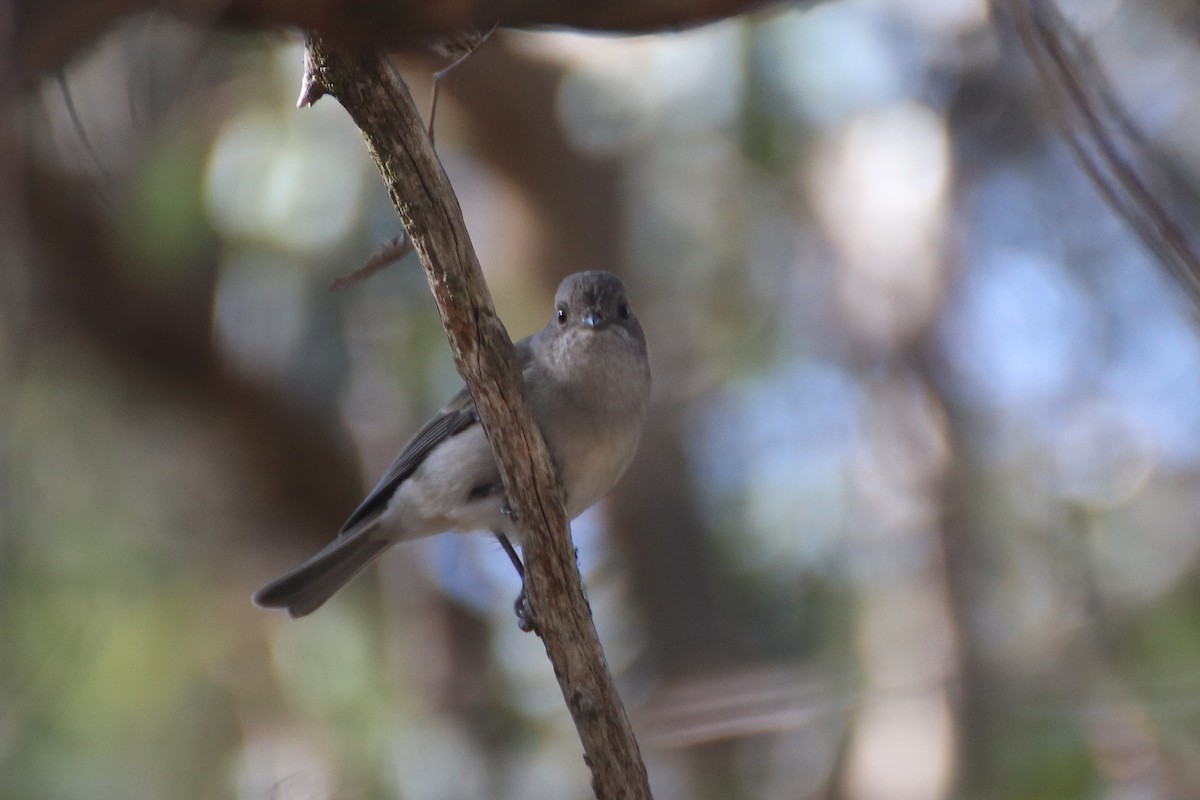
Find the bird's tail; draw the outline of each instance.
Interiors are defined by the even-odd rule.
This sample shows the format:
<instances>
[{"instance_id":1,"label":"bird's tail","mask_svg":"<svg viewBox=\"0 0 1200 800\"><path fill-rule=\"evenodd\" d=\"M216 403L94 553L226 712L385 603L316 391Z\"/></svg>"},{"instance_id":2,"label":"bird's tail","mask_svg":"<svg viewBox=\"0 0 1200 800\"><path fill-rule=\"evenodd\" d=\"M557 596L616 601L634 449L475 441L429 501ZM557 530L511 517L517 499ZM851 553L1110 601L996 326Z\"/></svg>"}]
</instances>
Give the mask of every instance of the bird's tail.
<instances>
[{"instance_id":1,"label":"bird's tail","mask_svg":"<svg viewBox=\"0 0 1200 800\"><path fill-rule=\"evenodd\" d=\"M370 528L340 536L302 565L260 588L253 596L253 603L264 608L284 608L293 619L315 611L389 546L390 542L372 537Z\"/></svg>"}]
</instances>

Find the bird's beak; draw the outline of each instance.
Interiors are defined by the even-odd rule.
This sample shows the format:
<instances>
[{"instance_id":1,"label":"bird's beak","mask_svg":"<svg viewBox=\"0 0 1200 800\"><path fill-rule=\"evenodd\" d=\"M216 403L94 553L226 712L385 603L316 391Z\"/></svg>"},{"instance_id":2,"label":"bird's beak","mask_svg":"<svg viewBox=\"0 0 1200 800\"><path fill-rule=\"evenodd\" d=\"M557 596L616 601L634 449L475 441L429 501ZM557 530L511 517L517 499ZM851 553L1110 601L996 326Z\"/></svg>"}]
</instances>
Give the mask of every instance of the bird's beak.
<instances>
[{"instance_id":1,"label":"bird's beak","mask_svg":"<svg viewBox=\"0 0 1200 800\"><path fill-rule=\"evenodd\" d=\"M590 311L584 319L585 324L590 328L599 329L604 327L608 324L606 318L599 311Z\"/></svg>"}]
</instances>

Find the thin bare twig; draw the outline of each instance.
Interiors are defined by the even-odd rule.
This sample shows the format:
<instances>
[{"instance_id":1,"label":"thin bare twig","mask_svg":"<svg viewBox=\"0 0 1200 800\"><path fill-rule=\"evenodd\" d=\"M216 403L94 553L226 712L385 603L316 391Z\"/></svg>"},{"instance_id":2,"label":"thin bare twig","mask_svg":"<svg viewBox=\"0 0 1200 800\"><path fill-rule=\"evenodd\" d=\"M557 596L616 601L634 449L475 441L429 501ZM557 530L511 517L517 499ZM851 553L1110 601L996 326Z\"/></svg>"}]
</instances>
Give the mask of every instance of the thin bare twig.
<instances>
[{"instance_id":1,"label":"thin bare twig","mask_svg":"<svg viewBox=\"0 0 1200 800\"><path fill-rule=\"evenodd\" d=\"M430 141L435 142L435 123L440 93L441 81L468 59L488 40L498 27L498 22L485 32L481 32L477 29L472 29L435 40L431 46L437 53L453 60L448 65L434 73L431 106L429 115L428 130Z\"/></svg>"},{"instance_id":2,"label":"thin bare twig","mask_svg":"<svg viewBox=\"0 0 1200 800\"><path fill-rule=\"evenodd\" d=\"M391 239L371 255L363 266L351 272L336 278L332 281L329 287L330 291L337 291L360 282L393 263L399 261L413 249L405 234L401 233Z\"/></svg>"},{"instance_id":3,"label":"thin bare twig","mask_svg":"<svg viewBox=\"0 0 1200 800\"><path fill-rule=\"evenodd\" d=\"M113 182L112 175L94 148L91 139L79 115L68 80L64 71L60 69L56 71L55 76L61 92L68 117L82 147L85 160L94 170L94 178L91 182L96 191L96 195L106 209L111 212L115 211L116 205L111 195L110 188Z\"/></svg>"}]
</instances>

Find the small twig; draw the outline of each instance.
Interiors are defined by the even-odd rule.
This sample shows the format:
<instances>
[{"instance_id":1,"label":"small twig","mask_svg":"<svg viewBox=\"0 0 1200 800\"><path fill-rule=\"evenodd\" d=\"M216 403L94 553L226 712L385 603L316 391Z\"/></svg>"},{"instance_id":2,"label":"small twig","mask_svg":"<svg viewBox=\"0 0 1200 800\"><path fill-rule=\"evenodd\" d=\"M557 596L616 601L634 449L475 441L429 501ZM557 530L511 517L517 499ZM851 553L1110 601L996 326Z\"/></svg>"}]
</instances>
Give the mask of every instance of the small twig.
<instances>
[{"instance_id":1,"label":"small twig","mask_svg":"<svg viewBox=\"0 0 1200 800\"><path fill-rule=\"evenodd\" d=\"M400 233L387 242L370 256L363 266L351 272L335 278L328 287L332 291L336 291L358 283L389 265L398 261L414 249L404 233Z\"/></svg>"},{"instance_id":2,"label":"small twig","mask_svg":"<svg viewBox=\"0 0 1200 800\"><path fill-rule=\"evenodd\" d=\"M297 103L297 108L303 108L310 107L322 97L329 93L327 88L320 80L314 63L311 49L307 45L304 50L303 61L302 87Z\"/></svg>"},{"instance_id":3,"label":"small twig","mask_svg":"<svg viewBox=\"0 0 1200 800\"><path fill-rule=\"evenodd\" d=\"M428 133L431 144L435 139L435 122L440 92L441 81L455 69L467 60L485 43L498 27L499 23L494 23L491 28L481 34L478 30L465 31L438 40L430 46L439 54L453 59L451 63L433 74L433 82L431 106L428 125Z\"/></svg>"},{"instance_id":4,"label":"small twig","mask_svg":"<svg viewBox=\"0 0 1200 800\"><path fill-rule=\"evenodd\" d=\"M96 151L78 113L64 69L59 69L55 73L62 95L67 114L83 148L86 159L93 168L98 179L91 182L97 196L108 211L115 211L116 205L108 188L113 182L113 178Z\"/></svg>"}]
</instances>

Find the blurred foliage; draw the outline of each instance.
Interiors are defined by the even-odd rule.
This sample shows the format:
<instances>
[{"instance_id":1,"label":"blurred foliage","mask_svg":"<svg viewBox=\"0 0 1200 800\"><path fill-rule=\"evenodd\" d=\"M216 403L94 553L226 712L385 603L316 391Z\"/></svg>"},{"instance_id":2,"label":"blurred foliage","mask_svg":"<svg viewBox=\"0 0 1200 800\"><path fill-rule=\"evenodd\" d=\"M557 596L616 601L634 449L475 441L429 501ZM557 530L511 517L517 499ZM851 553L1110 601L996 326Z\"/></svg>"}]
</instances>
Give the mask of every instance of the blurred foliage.
<instances>
[{"instance_id":1,"label":"blurred foliage","mask_svg":"<svg viewBox=\"0 0 1200 800\"><path fill-rule=\"evenodd\" d=\"M573 525L591 601L660 798L1177 798L1200 792L1200 500L1200 346L1191 310L1058 141L1014 33L979 0L834 0L807 12L784 8L672 35L625 39L502 31L444 82L437 138L501 312L515 338L543 325L556 281L577 269L608 267L625 277L651 344L656 384L654 414L637 462L614 495ZM399 230L358 134L332 98L296 112L301 50L294 39L215 34L156 14L131 19L12 109L20 131L16 182L0 202L11 229L0 259L0 798L588 798L579 748L539 642L517 631L510 610L517 578L487 537L444 537L400 547L313 617L295 622L250 606L252 589L321 546L421 420L458 387L424 277L412 257L336 294L325 289ZM1144 133L1165 146L1181 176L1200 170L1194 134L1200 45L1173 2L1061 2ZM411 53L399 63L421 99L437 61Z\"/></svg>"}]
</instances>

